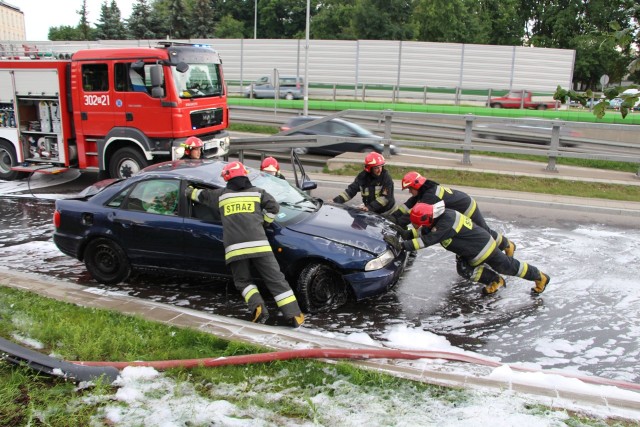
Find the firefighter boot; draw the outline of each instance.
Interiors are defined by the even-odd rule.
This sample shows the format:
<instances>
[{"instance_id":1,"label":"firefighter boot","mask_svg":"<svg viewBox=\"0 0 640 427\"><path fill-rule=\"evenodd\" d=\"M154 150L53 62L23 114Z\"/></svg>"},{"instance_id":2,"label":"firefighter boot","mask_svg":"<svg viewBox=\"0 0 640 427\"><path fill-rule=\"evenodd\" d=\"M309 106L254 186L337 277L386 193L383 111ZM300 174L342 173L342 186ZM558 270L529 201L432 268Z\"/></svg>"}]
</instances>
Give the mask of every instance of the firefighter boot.
<instances>
[{"instance_id":1,"label":"firefighter boot","mask_svg":"<svg viewBox=\"0 0 640 427\"><path fill-rule=\"evenodd\" d=\"M514 254L516 249L516 245L512 241L508 240L508 244L504 249L504 253L509 257L513 257Z\"/></svg>"},{"instance_id":2,"label":"firefighter boot","mask_svg":"<svg viewBox=\"0 0 640 427\"><path fill-rule=\"evenodd\" d=\"M304 314L302 313L301 313L289 319L289 325L293 327L293 328L297 328L303 324L305 320Z\"/></svg>"},{"instance_id":3,"label":"firefighter boot","mask_svg":"<svg viewBox=\"0 0 640 427\"><path fill-rule=\"evenodd\" d=\"M505 283L504 279L500 276L498 276L498 280L495 281L490 284L485 286L482 290L483 295L488 295L496 293L501 287L506 286Z\"/></svg>"},{"instance_id":4,"label":"firefighter boot","mask_svg":"<svg viewBox=\"0 0 640 427\"><path fill-rule=\"evenodd\" d=\"M254 323L259 323L263 324L268 320L269 316L268 310L266 308L263 304L258 304L254 309L252 315L252 320L250 320Z\"/></svg>"},{"instance_id":5,"label":"firefighter boot","mask_svg":"<svg viewBox=\"0 0 640 427\"><path fill-rule=\"evenodd\" d=\"M534 281L535 285L535 287L531 288L531 290L532 294L537 295L542 293L545 289L547 285L550 281L550 277L544 273L540 272L540 279Z\"/></svg>"}]
</instances>

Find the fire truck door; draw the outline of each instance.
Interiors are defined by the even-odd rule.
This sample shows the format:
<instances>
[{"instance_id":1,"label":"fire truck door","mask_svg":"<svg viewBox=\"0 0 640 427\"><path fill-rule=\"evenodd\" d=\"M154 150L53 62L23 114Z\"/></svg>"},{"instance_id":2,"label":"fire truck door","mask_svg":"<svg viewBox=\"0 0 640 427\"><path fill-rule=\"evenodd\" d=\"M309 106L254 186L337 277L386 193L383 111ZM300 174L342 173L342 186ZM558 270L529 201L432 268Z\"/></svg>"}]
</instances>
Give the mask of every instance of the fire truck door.
<instances>
[{"instance_id":1,"label":"fire truck door","mask_svg":"<svg viewBox=\"0 0 640 427\"><path fill-rule=\"evenodd\" d=\"M77 104L79 107L75 113L76 132L81 135L87 140L90 140L102 137L108 133L115 125L115 115L116 109L114 95L111 85L113 79L109 78L109 68L107 63L83 63L81 66L81 74L82 82L81 87L77 94L80 98Z\"/></svg>"},{"instance_id":2,"label":"fire truck door","mask_svg":"<svg viewBox=\"0 0 640 427\"><path fill-rule=\"evenodd\" d=\"M172 109L163 106L163 99L151 97L150 67L154 64L146 64L135 68L128 63L115 63L116 99L117 112L116 116L117 126L132 127L142 130L148 136L154 138L170 137L172 133Z\"/></svg>"}]
</instances>

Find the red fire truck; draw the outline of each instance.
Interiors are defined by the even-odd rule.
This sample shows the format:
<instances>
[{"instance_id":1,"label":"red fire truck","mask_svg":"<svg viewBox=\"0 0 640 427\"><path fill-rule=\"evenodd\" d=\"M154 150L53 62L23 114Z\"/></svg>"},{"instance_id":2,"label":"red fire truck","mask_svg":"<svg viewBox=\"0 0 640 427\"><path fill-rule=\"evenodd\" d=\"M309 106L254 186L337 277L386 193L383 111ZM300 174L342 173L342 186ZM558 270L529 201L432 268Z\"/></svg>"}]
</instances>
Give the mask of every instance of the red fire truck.
<instances>
[{"instance_id":1,"label":"red fire truck","mask_svg":"<svg viewBox=\"0 0 640 427\"><path fill-rule=\"evenodd\" d=\"M21 178L32 172L58 173L69 168L99 172L101 176L126 178L152 163L179 158L182 153L181 144L190 136L197 136L204 141L203 157L223 156L229 149L227 97L220 57L216 51L207 46L166 41L155 47L88 49L75 52L69 59L0 59L0 179L9 180Z\"/></svg>"}]
</instances>

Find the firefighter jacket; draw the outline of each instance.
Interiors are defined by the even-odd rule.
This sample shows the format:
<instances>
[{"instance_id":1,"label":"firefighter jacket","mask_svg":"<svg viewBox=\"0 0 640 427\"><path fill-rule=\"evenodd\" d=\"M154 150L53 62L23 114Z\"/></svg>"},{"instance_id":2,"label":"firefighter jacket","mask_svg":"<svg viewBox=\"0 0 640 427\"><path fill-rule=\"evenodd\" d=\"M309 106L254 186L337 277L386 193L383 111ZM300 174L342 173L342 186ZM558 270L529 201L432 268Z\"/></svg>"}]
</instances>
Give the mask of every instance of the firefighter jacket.
<instances>
[{"instance_id":1,"label":"firefighter jacket","mask_svg":"<svg viewBox=\"0 0 640 427\"><path fill-rule=\"evenodd\" d=\"M415 204L420 202L432 205L440 201L444 201L446 207L457 211L471 218L477 210L477 205L475 200L466 193L443 186L431 180L426 180L424 184L418 189L418 194L409 198L404 204L398 208L398 215L404 215L408 214Z\"/></svg>"},{"instance_id":2,"label":"firefighter jacket","mask_svg":"<svg viewBox=\"0 0 640 427\"><path fill-rule=\"evenodd\" d=\"M341 193L332 200L337 203L344 203L352 199L360 191L363 203L368 210L380 214L389 214L396 209L394 194L394 186L392 178L385 168L381 174L377 176L371 173L364 171L360 172L355 178L353 182Z\"/></svg>"},{"instance_id":3,"label":"firefighter jacket","mask_svg":"<svg viewBox=\"0 0 640 427\"><path fill-rule=\"evenodd\" d=\"M403 233L404 243L404 249L412 251L427 247L439 243L446 249L457 254L474 267L483 263L497 248L496 242L490 234L485 229L474 224L470 218L452 209L446 208L444 213L435 219L430 229L424 226L417 229L411 228Z\"/></svg>"},{"instance_id":4,"label":"firefighter jacket","mask_svg":"<svg viewBox=\"0 0 640 427\"><path fill-rule=\"evenodd\" d=\"M263 189L252 186L247 177L237 177L230 180L225 188L213 190L203 189L193 190L189 196L193 200L219 209L223 228L223 242L225 249L225 260L227 264L239 259L260 257L272 254L272 249L265 233L264 225L272 223L280 209L276 200ZM243 185L237 185L239 181Z\"/></svg>"}]
</instances>

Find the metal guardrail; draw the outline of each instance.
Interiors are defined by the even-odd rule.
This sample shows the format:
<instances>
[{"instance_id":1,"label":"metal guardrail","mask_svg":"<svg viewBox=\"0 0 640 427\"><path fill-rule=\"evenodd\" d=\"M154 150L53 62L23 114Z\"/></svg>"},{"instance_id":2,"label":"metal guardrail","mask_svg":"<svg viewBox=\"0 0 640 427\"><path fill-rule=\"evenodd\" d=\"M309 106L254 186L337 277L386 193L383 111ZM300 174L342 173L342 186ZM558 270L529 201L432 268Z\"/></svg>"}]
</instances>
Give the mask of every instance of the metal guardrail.
<instances>
[{"instance_id":1,"label":"metal guardrail","mask_svg":"<svg viewBox=\"0 0 640 427\"><path fill-rule=\"evenodd\" d=\"M460 116L445 114L357 110L345 110L328 115L319 114L322 118L287 131L265 137L234 138L232 148L237 150L248 149L288 150L298 147L313 147L354 140L350 138L330 136L304 136L291 134L318 123L335 118L344 118L377 128L384 138L379 142L385 145L385 155L389 155L389 145L412 148L460 150L463 164L470 164L473 152L489 152L544 156L548 159L546 170L555 171L558 157L637 163L639 167L636 175L640 176L640 127L632 125L599 124L532 119L510 119L468 115ZM259 123L278 126L293 116L300 115L298 110L278 110L276 115L273 110L233 106L232 113L235 122ZM487 133L479 124L506 124L544 126L549 129L549 135L525 131L496 130L489 132L503 137L526 136L538 143L529 143L489 140L477 136L478 132ZM564 127L586 130L598 128L600 132L630 132L631 142L567 136L561 133Z\"/></svg>"}]
</instances>

